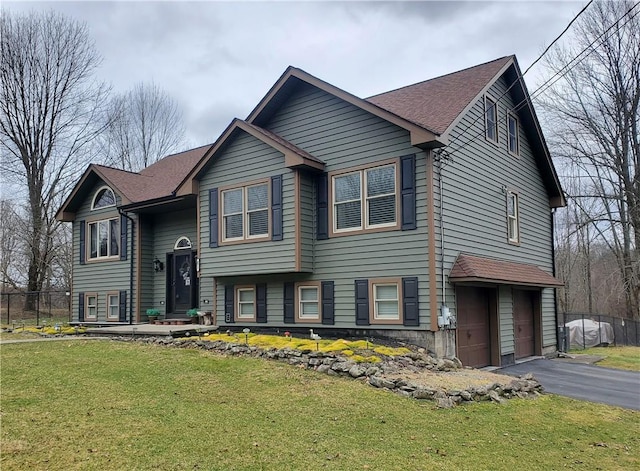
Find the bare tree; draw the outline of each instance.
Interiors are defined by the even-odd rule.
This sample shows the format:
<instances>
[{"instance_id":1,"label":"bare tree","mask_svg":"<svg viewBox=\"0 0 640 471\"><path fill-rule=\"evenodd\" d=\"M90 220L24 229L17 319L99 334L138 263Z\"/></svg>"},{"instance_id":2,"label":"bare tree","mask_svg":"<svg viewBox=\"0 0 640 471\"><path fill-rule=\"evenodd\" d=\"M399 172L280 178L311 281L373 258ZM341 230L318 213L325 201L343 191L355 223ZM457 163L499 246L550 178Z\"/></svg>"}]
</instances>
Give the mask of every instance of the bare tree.
<instances>
[{"instance_id":1,"label":"bare tree","mask_svg":"<svg viewBox=\"0 0 640 471\"><path fill-rule=\"evenodd\" d=\"M58 227L54 214L63 196L78 175L79 171L91 157L88 153L94 138L102 131L103 111L108 94L107 87L93 80L93 74L100 62L100 58L89 35L85 25L53 11L23 15L15 15L4 9L0 14L0 129L1 169L5 178L18 179L26 184L28 207L27 215L28 227L22 236L28 248L27 291L40 291L46 279L54 252L54 235ZM35 298L27 295L25 309L33 309Z\"/></svg>"},{"instance_id":2,"label":"bare tree","mask_svg":"<svg viewBox=\"0 0 640 471\"><path fill-rule=\"evenodd\" d=\"M557 156L571 162L576 172L572 177L581 179L580 192L568 195L581 212L586 213L593 234L614 254L624 287L627 317L640 318L640 270L638 252L640 245L640 150L639 123L640 81L640 8L627 1L617 2L600 1L593 3L576 24L574 35L569 45L558 49L547 61L550 71L562 73L562 79L556 83L542 104L549 119L552 152ZM587 57L572 68L564 67L583 51Z\"/></svg>"},{"instance_id":3,"label":"bare tree","mask_svg":"<svg viewBox=\"0 0 640 471\"><path fill-rule=\"evenodd\" d=\"M101 139L101 151L107 164L129 171L139 171L171 153L177 151L184 142L185 129L181 112L175 100L153 83L149 84L139 83L131 90L112 99L110 125Z\"/></svg>"}]
</instances>

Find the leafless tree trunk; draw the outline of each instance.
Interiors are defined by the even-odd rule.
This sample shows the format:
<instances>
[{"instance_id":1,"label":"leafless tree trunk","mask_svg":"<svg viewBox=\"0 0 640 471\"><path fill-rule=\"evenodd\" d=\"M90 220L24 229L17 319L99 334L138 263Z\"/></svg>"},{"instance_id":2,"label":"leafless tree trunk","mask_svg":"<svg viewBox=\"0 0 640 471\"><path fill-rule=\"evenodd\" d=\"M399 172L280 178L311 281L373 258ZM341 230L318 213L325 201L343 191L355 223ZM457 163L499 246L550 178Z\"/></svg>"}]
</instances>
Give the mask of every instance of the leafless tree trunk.
<instances>
[{"instance_id":1,"label":"leafless tree trunk","mask_svg":"<svg viewBox=\"0 0 640 471\"><path fill-rule=\"evenodd\" d=\"M39 291L43 287L54 252L54 236L57 226L54 215L62 197L89 159L90 144L100 131L105 118L102 114L108 94L106 87L93 81L93 73L101 60L85 26L53 11L16 16L3 9L0 18L0 147L2 151L1 169L5 177L18 179L26 183L27 192L29 229L22 235L28 247L27 291ZM34 297L27 297L25 309L33 309Z\"/></svg>"},{"instance_id":2,"label":"leafless tree trunk","mask_svg":"<svg viewBox=\"0 0 640 471\"><path fill-rule=\"evenodd\" d=\"M185 130L182 115L177 104L169 95L154 84L139 83L130 91L112 98L110 125L101 139L101 149L107 164L129 171L139 171L171 153L179 150L184 141Z\"/></svg>"},{"instance_id":3,"label":"leafless tree trunk","mask_svg":"<svg viewBox=\"0 0 640 471\"><path fill-rule=\"evenodd\" d=\"M627 316L640 319L640 270L638 252L640 245L640 150L639 123L640 81L640 5L628 12L634 5L630 2L613 2L599 1L592 4L578 22L570 45L559 49L547 59L547 65L552 72L559 71L583 50L591 51L587 57L575 67L565 71L542 104L550 121L551 148L556 156L571 161L577 172L573 177L581 179L581 192L568 195L579 209L589 216L590 228L615 256L625 291ZM604 32L622 17L618 24L607 33ZM588 45L595 41L593 48Z\"/></svg>"}]
</instances>

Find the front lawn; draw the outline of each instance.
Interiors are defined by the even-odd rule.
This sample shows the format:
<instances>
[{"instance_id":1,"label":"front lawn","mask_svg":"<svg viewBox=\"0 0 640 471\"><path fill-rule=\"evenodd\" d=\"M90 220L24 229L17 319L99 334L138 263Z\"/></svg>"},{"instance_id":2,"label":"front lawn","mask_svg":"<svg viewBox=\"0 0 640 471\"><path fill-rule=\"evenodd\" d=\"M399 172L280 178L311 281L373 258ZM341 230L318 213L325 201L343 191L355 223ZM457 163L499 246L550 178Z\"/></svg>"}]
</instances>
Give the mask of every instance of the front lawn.
<instances>
[{"instance_id":1,"label":"front lawn","mask_svg":"<svg viewBox=\"0 0 640 471\"><path fill-rule=\"evenodd\" d=\"M634 371L640 371L640 347L626 346L620 347L596 347L570 351L572 355L588 354L589 355L596 355L606 357L602 360L597 362L596 365L606 367L622 369Z\"/></svg>"},{"instance_id":2,"label":"front lawn","mask_svg":"<svg viewBox=\"0 0 640 471\"><path fill-rule=\"evenodd\" d=\"M379 470L522 469L637 469L640 465L640 413L552 396L531 400L512 400L505 404L479 403L446 410L435 409L433 403L404 398L353 380L333 377L261 359L221 357L205 351L126 343L73 340L1 346L1 469L73 469L272 470L359 469Z\"/></svg>"}]
</instances>

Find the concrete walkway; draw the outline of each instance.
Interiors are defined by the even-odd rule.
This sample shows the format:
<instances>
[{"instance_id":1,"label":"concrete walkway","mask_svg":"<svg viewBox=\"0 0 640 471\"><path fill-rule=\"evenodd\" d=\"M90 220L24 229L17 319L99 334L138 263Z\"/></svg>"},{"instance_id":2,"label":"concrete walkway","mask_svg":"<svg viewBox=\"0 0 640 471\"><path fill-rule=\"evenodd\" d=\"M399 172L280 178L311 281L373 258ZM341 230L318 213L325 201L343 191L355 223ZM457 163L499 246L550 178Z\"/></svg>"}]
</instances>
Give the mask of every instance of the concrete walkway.
<instances>
[{"instance_id":1,"label":"concrete walkway","mask_svg":"<svg viewBox=\"0 0 640 471\"><path fill-rule=\"evenodd\" d=\"M559 360L538 359L499 369L493 372L514 376L518 376L530 373L544 386L546 392L557 394L577 399L617 406L629 409L640 410L640 372L628 371L602 367L586 364Z\"/></svg>"},{"instance_id":2,"label":"concrete walkway","mask_svg":"<svg viewBox=\"0 0 640 471\"><path fill-rule=\"evenodd\" d=\"M218 326L212 325L187 324L181 325L135 324L123 325L100 327L90 327L86 328L86 333L96 335L126 335L170 336L181 335L187 333L194 334L210 332L214 332L218 330Z\"/></svg>"}]
</instances>

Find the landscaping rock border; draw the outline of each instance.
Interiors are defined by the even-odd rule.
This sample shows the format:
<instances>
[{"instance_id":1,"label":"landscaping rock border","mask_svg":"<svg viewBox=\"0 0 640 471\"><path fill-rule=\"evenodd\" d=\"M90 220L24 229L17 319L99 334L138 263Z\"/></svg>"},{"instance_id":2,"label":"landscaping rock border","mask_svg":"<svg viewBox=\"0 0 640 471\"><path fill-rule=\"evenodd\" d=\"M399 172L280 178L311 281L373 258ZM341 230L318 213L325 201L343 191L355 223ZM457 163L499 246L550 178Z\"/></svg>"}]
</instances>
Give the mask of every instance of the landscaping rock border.
<instances>
[{"instance_id":1,"label":"landscaping rock border","mask_svg":"<svg viewBox=\"0 0 640 471\"><path fill-rule=\"evenodd\" d=\"M364 381L374 387L388 390L403 396L421 400L433 400L439 408L450 408L463 403L489 401L499 404L510 398L535 398L543 392L543 386L530 374L510 380L505 384L494 383L487 386L473 387L461 390L447 390L440 388L431 388L401 379L389 379L384 374L397 374L406 371L418 373L428 370L435 372L443 372L454 371L463 367L458 359L436 359L424 352L419 351L396 357L389 357L377 363L355 362L338 352L330 353L309 350L279 349L265 349L240 343L221 341L206 341L194 338L189 340L160 337L139 337L119 336L110 338L115 341L136 342L180 348L196 348L234 356L248 356L281 361L303 368L334 376L342 376Z\"/></svg>"}]
</instances>

